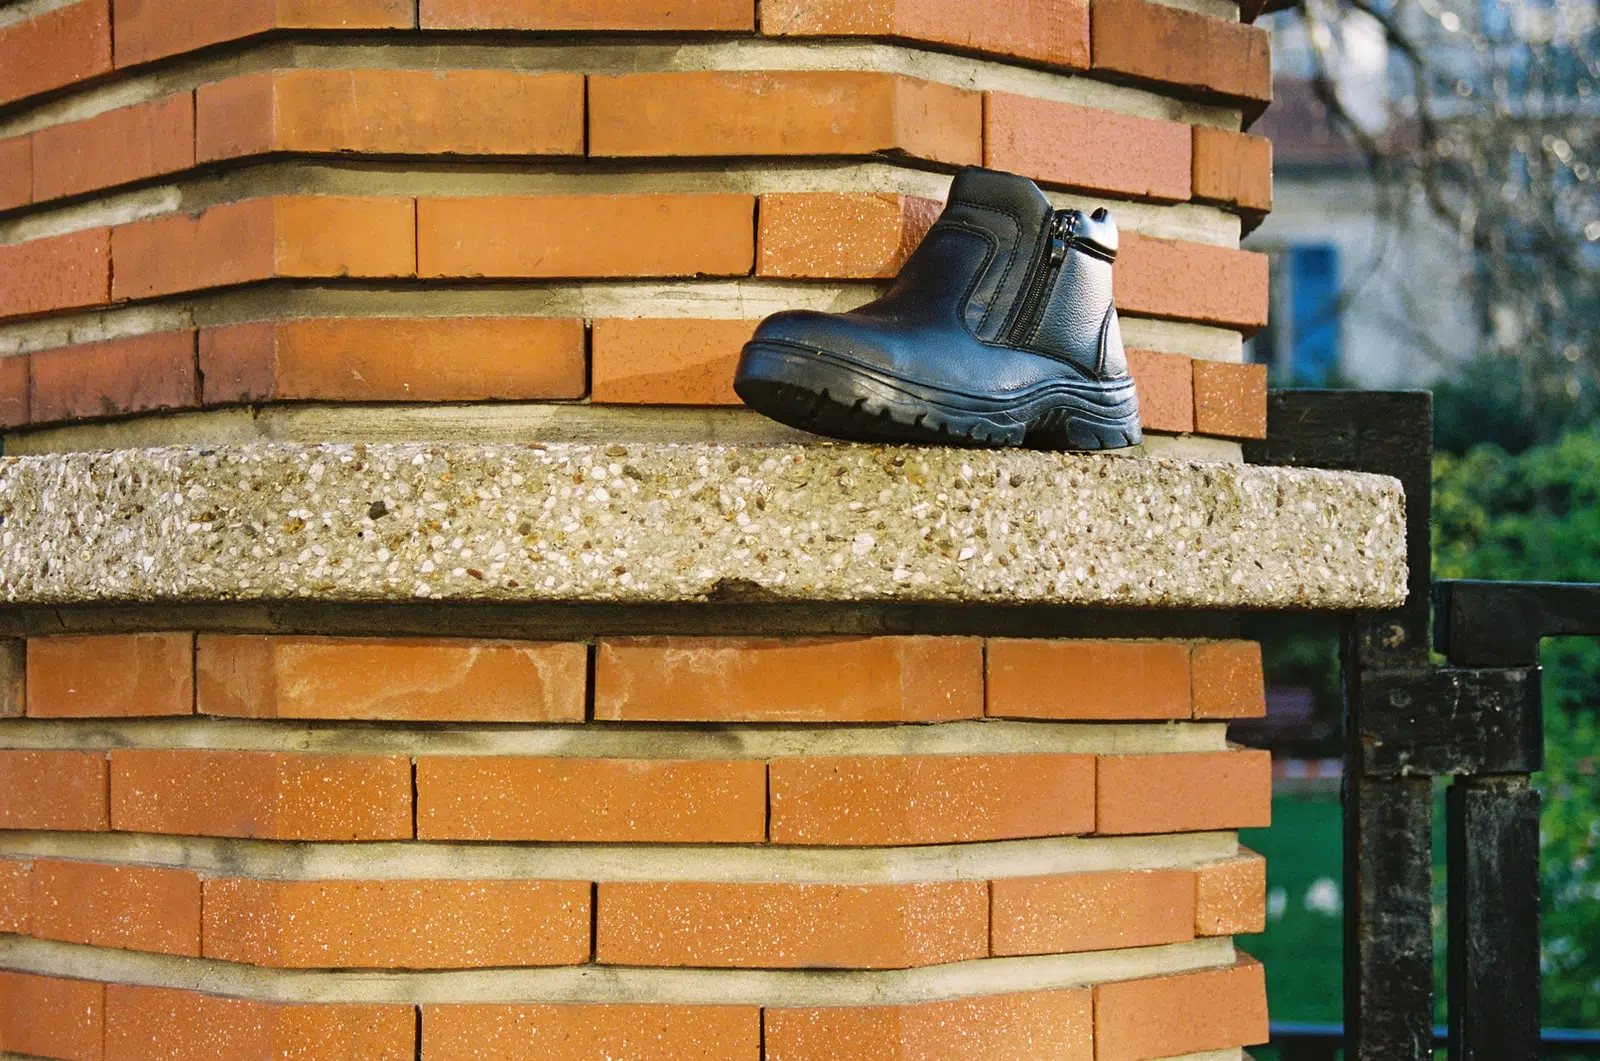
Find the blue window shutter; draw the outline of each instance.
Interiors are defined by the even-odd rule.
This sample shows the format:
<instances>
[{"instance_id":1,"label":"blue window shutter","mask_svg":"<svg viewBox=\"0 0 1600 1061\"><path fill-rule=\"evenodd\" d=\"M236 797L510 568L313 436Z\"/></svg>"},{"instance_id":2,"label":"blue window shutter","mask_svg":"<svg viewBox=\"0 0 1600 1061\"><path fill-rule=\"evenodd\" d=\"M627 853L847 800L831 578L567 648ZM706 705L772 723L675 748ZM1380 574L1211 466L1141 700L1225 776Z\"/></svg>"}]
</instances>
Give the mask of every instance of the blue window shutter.
<instances>
[{"instance_id":1,"label":"blue window shutter","mask_svg":"<svg viewBox=\"0 0 1600 1061\"><path fill-rule=\"evenodd\" d=\"M1338 249L1325 243L1293 246L1288 253L1292 326L1291 361L1295 383L1321 387L1333 381L1338 372L1340 339L1339 302L1340 282Z\"/></svg>"}]
</instances>

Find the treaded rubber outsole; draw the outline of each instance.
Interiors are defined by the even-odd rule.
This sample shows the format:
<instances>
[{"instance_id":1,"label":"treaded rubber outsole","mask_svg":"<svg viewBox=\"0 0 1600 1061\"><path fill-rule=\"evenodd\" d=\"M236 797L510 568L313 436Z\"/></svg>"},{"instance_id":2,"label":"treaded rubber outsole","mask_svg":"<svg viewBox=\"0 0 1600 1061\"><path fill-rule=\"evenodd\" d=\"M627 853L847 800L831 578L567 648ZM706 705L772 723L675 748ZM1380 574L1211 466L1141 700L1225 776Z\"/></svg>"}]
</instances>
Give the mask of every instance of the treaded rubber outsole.
<instances>
[{"instance_id":1,"label":"treaded rubber outsole","mask_svg":"<svg viewBox=\"0 0 1600 1061\"><path fill-rule=\"evenodd\" d=\"M736 393L749 406L780 423L845 441L925 443L996 448L1026 445L1042 448L1081 451L1111 450L1136 445L1142 441L1136 399L1127 396L1105 409L1106 393L1082 394L1065 385L1014 400L972 398L969 404L983 408L961 408L951 394L935 398L916 385L866 372L827 355L754 342L746 345L734 384Z\"/></svg>"}]
</instances>

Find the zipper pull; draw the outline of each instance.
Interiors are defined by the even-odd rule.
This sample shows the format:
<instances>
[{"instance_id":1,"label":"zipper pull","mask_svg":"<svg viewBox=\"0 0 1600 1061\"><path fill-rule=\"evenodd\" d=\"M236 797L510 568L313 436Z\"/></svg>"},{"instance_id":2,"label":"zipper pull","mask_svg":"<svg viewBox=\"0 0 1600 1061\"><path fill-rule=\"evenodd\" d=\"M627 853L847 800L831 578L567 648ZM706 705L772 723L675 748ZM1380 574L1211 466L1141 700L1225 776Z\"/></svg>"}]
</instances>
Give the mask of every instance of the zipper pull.
<instances>
[{"instance_id":1,"label":"zipper pull","mask_svg":"<svg viewBox=\"0 0 1600 1061\"><path fill-rule=\"evenodd\" d=\"M1049 264L1053 267L1060 266L1065 259L1073 228L1075 228L1076 215L1069 212L1057 212L1053 217L1051 229L1051 242Z\"/></svg>"}]
</instances>

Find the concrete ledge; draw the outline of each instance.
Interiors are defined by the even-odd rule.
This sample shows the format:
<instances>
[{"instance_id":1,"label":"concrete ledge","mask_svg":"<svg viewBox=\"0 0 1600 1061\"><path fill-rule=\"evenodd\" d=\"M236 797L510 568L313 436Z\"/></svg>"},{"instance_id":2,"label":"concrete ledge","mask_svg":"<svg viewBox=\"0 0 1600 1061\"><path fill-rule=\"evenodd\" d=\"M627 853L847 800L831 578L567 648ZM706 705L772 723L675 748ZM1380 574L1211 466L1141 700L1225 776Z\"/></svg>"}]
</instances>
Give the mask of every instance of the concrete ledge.
<instances>
[{"instance_id":1,"label":"concrete ledge","mask_svg":"<svg viewBox=\"0 0 1600 1061\"><path fill-rule=\"evenodd\" d=\"M870 446L575 444L513 446L457 444L251 445L19 457L0 461L0 599L15 603L406 600L686 602L709 600L985 602L1180 608L1359 608L1395 606L1405 598L1403 494L1395 479L1349 473L1115 457Z\"/></svg>"}]
</instances>

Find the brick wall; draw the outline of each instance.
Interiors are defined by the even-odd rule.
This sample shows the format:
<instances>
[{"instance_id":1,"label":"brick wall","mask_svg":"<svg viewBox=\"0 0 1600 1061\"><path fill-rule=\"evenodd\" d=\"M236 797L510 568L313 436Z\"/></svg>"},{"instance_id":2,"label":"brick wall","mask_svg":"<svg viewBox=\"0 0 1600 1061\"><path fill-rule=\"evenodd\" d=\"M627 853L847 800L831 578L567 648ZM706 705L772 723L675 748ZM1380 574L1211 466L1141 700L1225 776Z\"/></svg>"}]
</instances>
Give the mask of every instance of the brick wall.
<instances>
[{"instance_id":1,"label":"brick wall","mask_svg":"<svg viewBox=\"0 0 1600 1061\"><path fill-rule=\"evenodd\" d=\"M1271 91L1265 36L1221 2L1213 16L1137 0L1066 3L1014 0L998 11L942 0L764 3L742 0L541 4L532 0L340 0L328 3L73 0L30 15L38 0L0 16L0 424L14 431L162 412L359 403L579 403L584 407L735 406L729 380L739 347L761 315L784 306L842 307L873 298L927 229L953 166L978 162L1036 177L1064 204L1117 206L1127 237L1116 281L1150 433L1251 439L1264 431L1264 380L1259 367L1239 365L1239 340L1266 322L1266 259L1237 249L1239 233L1270 207L1270 145L1237 130Z\"/></svg>"}]
</instances>

